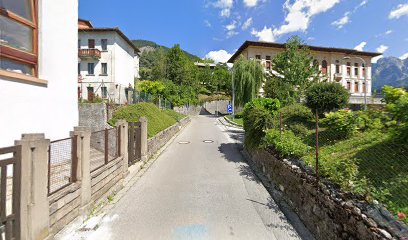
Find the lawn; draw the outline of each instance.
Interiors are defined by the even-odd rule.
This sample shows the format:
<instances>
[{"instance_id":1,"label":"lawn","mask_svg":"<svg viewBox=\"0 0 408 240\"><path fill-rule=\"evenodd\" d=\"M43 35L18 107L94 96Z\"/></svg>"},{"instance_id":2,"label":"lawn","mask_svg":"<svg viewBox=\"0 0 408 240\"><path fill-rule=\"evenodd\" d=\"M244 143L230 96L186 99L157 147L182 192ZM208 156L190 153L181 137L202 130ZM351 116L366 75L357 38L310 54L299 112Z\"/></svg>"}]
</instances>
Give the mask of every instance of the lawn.
<instances>
[{"instance_id":1,"label":"lawn","mask_svg":"<svg viewBox=\"0 0 408 240\"><path fill-rule=\"evenodd\" d=\"M113 114L113 118L108 122L113 126L118 120L123 119L127 120L129 122L138 122L140 117L146 117L148 122L148 137L150 138L154 136L158 133L162 131L171 126L181 119L185 117L185 115L176 112L172 110L161 110L155 105L151 103L140 103L138 104L130 105L122 107Z\"/></svg>"},{"instance_id":2,"label":"lawn","mask_svg":"<svg viewBox=\"0 0 408 240\"><path fill-rule=\"evenodd\" d=\"M228 115L227 118L232 121L242 126L243 126L243 119L241 118L237 118L236 116L233 120L231 115Z\"/></svg>"},{"instance_id":3,"label":"lawn","mask_svg":"<svg viewBox=\"0 0 408 240\"><path fill-rule=\"evenodd\" d=\"M394 142L392 134L388 132L376 131L360 132L348 139L342 140L337 140L333 139L333 134L323 130L320 134L319 141L320 145L319 158L319 167L322 174L333 181L341 185L344 190L349 191L367 196L368 200L376 199L381 203L386 205L388 209L392 211L396 214L400 212L408 213L408 145ZM315 166L315 153L312 151L302 158L311 166ZM303 139L308 145L314 147L314 133L311 131L309 136ZM404 219L407 223L408 219Z\"/></svg>"}]
</instances>

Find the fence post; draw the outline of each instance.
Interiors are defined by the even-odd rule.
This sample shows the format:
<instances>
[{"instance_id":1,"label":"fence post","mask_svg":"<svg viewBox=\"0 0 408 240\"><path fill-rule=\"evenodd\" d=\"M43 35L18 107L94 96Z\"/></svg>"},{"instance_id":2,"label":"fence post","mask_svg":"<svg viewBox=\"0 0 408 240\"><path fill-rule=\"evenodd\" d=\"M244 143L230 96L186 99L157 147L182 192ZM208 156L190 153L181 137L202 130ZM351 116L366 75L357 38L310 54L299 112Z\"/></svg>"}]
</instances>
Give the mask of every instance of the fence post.
<instances>
[{"instance_id":1,"label":"fence post","mask_svg":"<svg viewBox=\"0 0 408 240\"><path fill-rule=\"evenodd\" d=\"M109 163L109 133L107 128L105 128L104 133L104 152L105 156L104 157L105 161L105 165Z\"/></svg>"},{"instance_id":2,"label":"fence post","mask_svg":"<svg viewBox=\"0 0 408 240\"><path fill-rule=\"evenodd\" d=\"M79 144L78 145L78 158L77 177L81 184L81 205L80 212L83 216L87 215L89 209L89 204L91 201L91 169L90 162L91 164L90 153L90 149L91 129L86 127L75 127L73 134L77 135Z\"/></svg>"},{"instance_id":3,"label":"fence post","mask_svg":"<svg viewBox=\"0 0 408 240\"><path fill-rule=\"evenodd\" d=\"M319 165L318 167L319 159L319 117L317 109L316 111L316 123L315 140L315 148L316 154L315 152L316 163L315 168L317 180L317 187L319 183Z\"/></svg>"},{"instance_id":4,"label":"fence post","mask_svg":"<svg viewBox=\"0 0 408 240\"><path fill-rule=\"evenodd\" d=\"M117 126L120 132L120 135L118 141L120 142L119 151L119 156L122 156L123 158L123 171L125 177L128 173L129 160L128 151L128 143L129 139L128 134L128 123L124 120L120 120L117 122Z\"/></svg>"},{"instance_id":5,"label":"fence post","mask_svg":"<svg viewBox=\"0 0 408 240\"><path fill-rule=\"evenodd\" d=\"M147 159L148 148L147 143L148 137L148 133L147 129L148 123L146 118L143 117L139 119L139 121L141 124L140 129L141 127L141 139L140 143L141 147L141 160L145 162L149 159Z\"/></svg>"},{"instance_id":6,"label":"fence post","mask_svg":"<svg viewBox=\"0 0 408 240\"><path fill-rule=\"evenodd\" d=\"M21 145L22 150L21 155L21 180L20 205L20 236L22 240L29 239L43 239L47 237L49 233L49 207L47 183L48 183L48 149L50 145L50 141L45 138L44 134L23 134L21 140L15 141L15 145Z\"/></svg>"}]
</instances>

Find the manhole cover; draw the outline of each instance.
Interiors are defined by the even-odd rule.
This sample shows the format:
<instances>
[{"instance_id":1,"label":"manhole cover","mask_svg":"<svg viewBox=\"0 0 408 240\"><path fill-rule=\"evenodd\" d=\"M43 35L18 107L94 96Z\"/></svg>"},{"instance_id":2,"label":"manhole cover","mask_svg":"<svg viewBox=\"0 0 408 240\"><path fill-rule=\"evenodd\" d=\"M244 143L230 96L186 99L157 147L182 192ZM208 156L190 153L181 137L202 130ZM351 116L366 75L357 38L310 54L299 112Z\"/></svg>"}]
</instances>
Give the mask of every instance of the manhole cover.
<instances>
[{"instance_id":1,"label":"manhole cover","mask_svg":"<svg viewBox=\"0 0 408 240\"><path fill-rule=\"evenodd\" d=\"M191 142L187 141L181 141L177 143L181 144L189 144Z\"/></svg>"},{"instance_id":2,"label":"manhole cover","mask_svg":"<svg viewBox=\"0 0 408 240\"><path fill-rule=\"evenodd\" d=\"M215 141L211 140L205 140L202 142L207 143L213 143Z\"/></svg>"}]
</instances>

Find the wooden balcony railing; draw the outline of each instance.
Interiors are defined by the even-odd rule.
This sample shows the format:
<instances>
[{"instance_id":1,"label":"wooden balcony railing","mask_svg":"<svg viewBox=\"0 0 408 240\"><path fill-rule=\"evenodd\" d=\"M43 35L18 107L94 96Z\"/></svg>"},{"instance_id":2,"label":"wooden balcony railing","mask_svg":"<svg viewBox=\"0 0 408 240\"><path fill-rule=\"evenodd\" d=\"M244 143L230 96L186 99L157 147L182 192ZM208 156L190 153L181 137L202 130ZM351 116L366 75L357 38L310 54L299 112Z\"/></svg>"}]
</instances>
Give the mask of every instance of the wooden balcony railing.
<instances>
[{"instance_id":1,"label":"wooden balcony railing","mask_svg":"<svg viewBox=\"0 0 408 240\"><path fill-rule=\"evenodd\" d=\"M101 51L97 49L78 49L78 56L81 58L99 58L97 59L101 58Z\"/></svg>"}]
</instances>

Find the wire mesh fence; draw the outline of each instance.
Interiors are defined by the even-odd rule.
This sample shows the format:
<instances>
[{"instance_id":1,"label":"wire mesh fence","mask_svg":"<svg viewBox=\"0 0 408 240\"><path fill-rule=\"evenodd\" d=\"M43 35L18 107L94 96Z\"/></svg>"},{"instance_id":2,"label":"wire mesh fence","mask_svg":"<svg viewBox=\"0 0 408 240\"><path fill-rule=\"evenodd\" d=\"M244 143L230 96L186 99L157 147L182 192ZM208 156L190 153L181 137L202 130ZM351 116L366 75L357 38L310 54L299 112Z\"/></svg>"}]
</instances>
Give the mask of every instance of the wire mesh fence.
<instances>
[{"instance_id":1,"label":"wire mesh fence","mask_svg":"<svg viewBox=\"0 0 408 240\"><path fill-rule=\"evenodd\" d=\"M91 135L91 172L96 170L102 167L106 164L120 156L120 128L113 128L92 132Z\"/></svg>"},{"instance_id":2,"label":"wire mesh fence","mask_svg":"<svg viewBox=\"0 0 408 240\"><path fill-rule=\"evenodd\" d=\"M406 216L408 212L408 143L398 139L393 128L381 123L373 118L364 118L364 112L357 112L345 111L346 118L339 117L336 121L322 114L312 114L308 109L295 107L279 113L271 126L275 131L276 144L285 146L270 146L275 151L280 152L282 156L287 157L294 155L304 160L314 171L317 175L336 183L344 190L363 196L368 200L376 200L383 204L396 215ZM403 217L404 222L408 222L407 218ZM377 124L372 125L373 121Z\"/></svg>"},{"instance_id":3,"label":"wire mesh fence","mask_svg":"<svg viewBox=\"0 0 408 240\"><path fill-rule=\"evenodd\" d=\"M48 193L51 194L63 188L73 182L76 181L75 176L75 171L72 170L77 162L77 136L72 137L53 141L51 142L49 148L48 176Z\"/></svg>"},{"instance_id":4,"label":"wire mesh fence","mask_svg":"<svg viewBox=\"0 0 408 240\"><path fill-rule=\"evenodd\" d=\"M162 96L149 94L150 93L140 92L136 92L135 90L133 98L133 104L145 102L151 103L155 103L154 104L161 109L170 109L173 107L172 106L171 102L166 99Z\"/></svg>"}]
</instances>

